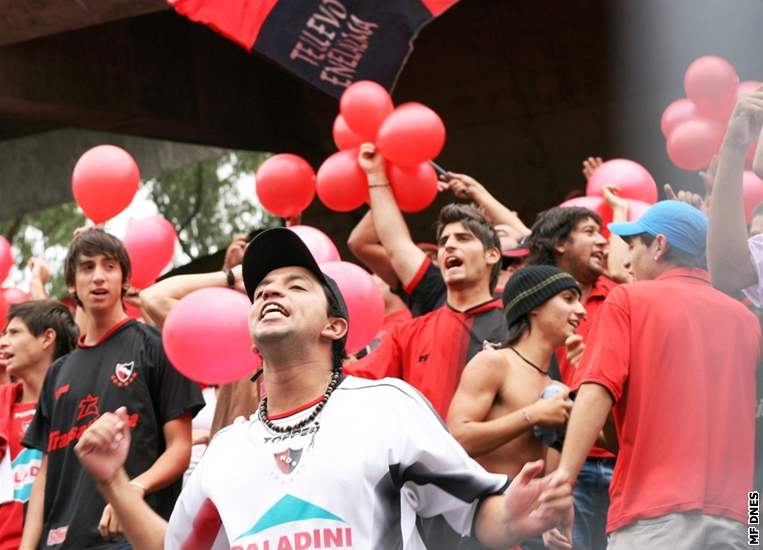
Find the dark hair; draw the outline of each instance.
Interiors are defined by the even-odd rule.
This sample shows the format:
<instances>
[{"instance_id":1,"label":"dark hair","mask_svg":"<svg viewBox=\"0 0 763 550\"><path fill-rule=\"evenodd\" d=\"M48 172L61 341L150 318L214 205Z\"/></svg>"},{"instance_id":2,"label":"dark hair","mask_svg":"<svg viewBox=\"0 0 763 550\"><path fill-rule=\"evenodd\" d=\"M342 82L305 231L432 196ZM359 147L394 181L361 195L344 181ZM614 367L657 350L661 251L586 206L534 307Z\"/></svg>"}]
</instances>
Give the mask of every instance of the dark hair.
<instances>
[{"instance_id":1,"label":"dark hair","mask_svg":"<svg viewBox=\"0 0 763 550\"><path fill-rule=\"evenodd\" d=\"M346 335L341 338L332 342L332 369L341 371L343 362L347 355L345 347L346 341ZM320 283L327 300L327 315L330 317L339 317L344 318L344 315L341 313L339 304L331 289L326 284Z\"/></svg>"},{"instance_id":2,"label":"dark hair","mask_svg":"<svg viewBox=\"0 0 763 550\"><path fill-rule=\"evenodd\" d=\"M515 345L527 331L531 331L531 327L528 314L524 314L508 327L507 335L504 347Z\"/></svg>"},{"instance_id":3,"label":"dark hair","mask_svg":"<svg viewBox=\"0 0 763 550\"><path fill-rule=\"evenodd\" d=\"M501 247L500 240L494 227L489 223L480 209L471 204L450 203L444 206L439 213L436 232L438 244L445 226L454 223L460 223L480 240L485 250L496 248L500 255ZM501 268L500 258L492 267L489 285L490 293L494 291Z\"/></svg>"},{"instance_id":4,"label":"dark hair","mask_svg":"<svg viewBox=\"0 0 763 550\"><path fill-rule=\"evenodd\" d=\"M123 243L119 239L99 228L90 228L77 235L70 244L65 260L64 267L65 284L69 287L74 287L77 264L81 255L90 256L102 255L107 258L117 260L121 269L123 287L128 283L131 273L131 262ZM81 305L79 298L75 296L77 303ZM126 289L123 289L123 297Z\"/></svg>"},{"instance_id":5,"label":"dark hair","mask_svg":"<svg viewBox=\"0 0 763 550\"><path fill-rule=\"evenodd\" d=\"M598 214L591 210L581 207L554 207L539 214L532 228L529 240L530 254L528 258L528 265L556 265L556 258L558 254L555 247L569 238L576 226L582 221L590 218L601 226L602 220Z\"/></svg>"},{"instance_id":6,"label":"dark hair","mask_svg":"<svg viewBox=\"0 0 763 550\"><path fill-rule=\"evenodd\" d=\"M663 260L678 267L692 268L707 269L707 263L705 255L697 256L671 246L668 241L669 248L663 258ZM657 238L649 233L641 233L624 239L628 242L632 239L637 237L643 242L646 247L650 247Z\"/></svg>"},{"instance_id":7,"label":"dark hair","mask_svg":"<svg viewBox=\"0 0 763 550\"><path fill-rule=\"evenodd\" d=\"M75 347L79 333L78 328L68 308L63 304L57 301L45 299L29 301L12 305L9 310L8 317L9 322L15 318L19 318L34 336L39 336L48 329L52 329L56 334L56 344L53 359L56 359L70 352Z\"/></svg>"}]
</instances>

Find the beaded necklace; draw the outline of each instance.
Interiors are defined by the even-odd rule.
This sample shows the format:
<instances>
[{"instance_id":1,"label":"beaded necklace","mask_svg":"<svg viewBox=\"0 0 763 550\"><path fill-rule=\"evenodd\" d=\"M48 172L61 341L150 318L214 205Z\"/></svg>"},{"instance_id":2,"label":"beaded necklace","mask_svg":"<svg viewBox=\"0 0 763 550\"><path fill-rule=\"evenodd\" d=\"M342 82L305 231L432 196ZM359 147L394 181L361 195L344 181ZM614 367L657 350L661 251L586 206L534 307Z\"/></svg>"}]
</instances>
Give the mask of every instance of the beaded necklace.
<instances>
[{"instance_id":1,"label":"beaded necklace","mask_svg":"<svg viewBox=\"0 0 763 550\"><path fill-rule=\"evenodd\" d=\"M341 370L335 369L332 374L329 384L321 400L315 407L312 413L307 417L293 425L281 426L275 424L267 417L267 397L263 397L258 408L258 417L267 428L274 432L282 434L297 431L313 422L324 407L329 398L338 385L341 380Z\"/></svg>"}]
</instances>

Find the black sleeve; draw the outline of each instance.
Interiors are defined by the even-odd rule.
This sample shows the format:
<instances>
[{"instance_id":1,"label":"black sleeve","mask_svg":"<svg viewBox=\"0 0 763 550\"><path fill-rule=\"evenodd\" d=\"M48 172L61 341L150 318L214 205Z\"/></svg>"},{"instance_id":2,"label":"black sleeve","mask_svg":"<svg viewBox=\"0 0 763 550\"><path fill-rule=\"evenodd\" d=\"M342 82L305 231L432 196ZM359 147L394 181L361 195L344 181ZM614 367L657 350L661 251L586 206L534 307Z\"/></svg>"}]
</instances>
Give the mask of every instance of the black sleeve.
<instances>
[{"instance_id":1,"label":"black sleeve","mask_svg":"<svg viewBox=\"0 0 763 550\"><path fill-rule=\"evenodd\" d=\"M35 414L32 421L29 426L22 441L22 445L28 448L36 449L41 451L46 454L48 450L48 442L50 430L50 419L53 403L53 394L58 371L61 365L67 356L64 356L55 361L48 369L39 396Z\"/></svg>"},{"instance_id":2,"label":"black sleeve","mask_svg":"<svg viewBox=\"0 0 763 550\"><path fill-rule=\"evenodd\" d=\"M417 274L414 278L404 289L408 296L408 305L413 317L422 316L444 305L447 293L447 289L439 269L427 258Z\"/></svg>"},{"instance_id":3,"label":"black sleeve","mask_svg":"<svg viewBox=\"0 0 763 550\"><path fill-rule=\"evenodd\" d=\"M194 416L204 407L205 403L198 383L189 380L175 369L168 360L163 350L160 333L151 327L143 326L146 333L144 354L150 367L150 391L158 423L162 425L188 412Z\"/></svg>"}]
</instances>

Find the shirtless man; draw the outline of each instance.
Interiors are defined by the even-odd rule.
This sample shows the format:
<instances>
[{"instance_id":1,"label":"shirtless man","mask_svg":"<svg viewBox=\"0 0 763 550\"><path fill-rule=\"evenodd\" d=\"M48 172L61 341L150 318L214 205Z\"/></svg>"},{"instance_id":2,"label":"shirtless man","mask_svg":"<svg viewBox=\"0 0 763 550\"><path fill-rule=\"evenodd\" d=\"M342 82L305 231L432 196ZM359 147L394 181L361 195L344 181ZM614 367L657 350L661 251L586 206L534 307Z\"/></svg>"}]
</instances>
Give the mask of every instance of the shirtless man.
<instances>
[{"instance_id":1,"label":"shirtless man","mask_svg":"<svg viewBox=\"0 0 763 550\"><path fill-rule=\"evenodd\" d=\"M572 405L568 398L568 388L547 399L539 399L540 394L553 380L547 375L554 351L573 335L577 326L586 314L580 302L580 287L571 275L553 266L532 266L518 271L508 283L504 293L509 334L506 346L501 349L480 352L466 367L448 414L448 425L453 435L473 458L489 471L516 476L525 462L545 458L547 448L533 432L533 427L550 428L565 426Z\"/></svg>"}]
</instances>

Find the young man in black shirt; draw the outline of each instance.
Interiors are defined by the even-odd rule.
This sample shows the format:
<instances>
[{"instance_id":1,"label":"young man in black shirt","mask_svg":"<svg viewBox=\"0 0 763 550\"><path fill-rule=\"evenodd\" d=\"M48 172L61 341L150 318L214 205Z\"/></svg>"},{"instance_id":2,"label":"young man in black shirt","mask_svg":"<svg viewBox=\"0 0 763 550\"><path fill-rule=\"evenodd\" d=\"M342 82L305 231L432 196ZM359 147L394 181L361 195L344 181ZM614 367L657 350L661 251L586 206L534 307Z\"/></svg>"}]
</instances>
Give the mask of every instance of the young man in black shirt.
<instances>
[{"instance_id":1,"label":"young man in black shirt","mask_svg":"<svg viewBox=\"0 0 763 550\"><path fill-rule=\"evenodd\" d=\"M36 415L23 440L25 446L44 451L41 469L32 491L21 549L113 549L126 547L118 517L98 494L91 479L82 469L72 449L84 430L104 412L126 406L133 437L125 467L131 480L129 487L138 493L160 514L168 516L179 492L182 475L189 462L191 447L191 418L204 404L199 388L176 371L165 358L159 333L154 329L128 318L123 308L123 299L128 283L131 266L126 250L119 240L99 229L90 229L78 235L71 244L65 262L65 277L67 285L87 317L87 333L81 336L76 350L58 360L50 367L41 392Z\"/></svg>"}]
</instances>

